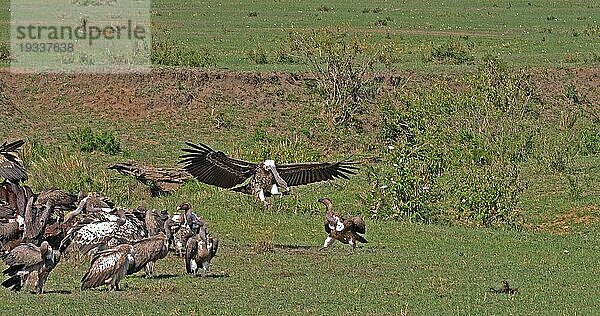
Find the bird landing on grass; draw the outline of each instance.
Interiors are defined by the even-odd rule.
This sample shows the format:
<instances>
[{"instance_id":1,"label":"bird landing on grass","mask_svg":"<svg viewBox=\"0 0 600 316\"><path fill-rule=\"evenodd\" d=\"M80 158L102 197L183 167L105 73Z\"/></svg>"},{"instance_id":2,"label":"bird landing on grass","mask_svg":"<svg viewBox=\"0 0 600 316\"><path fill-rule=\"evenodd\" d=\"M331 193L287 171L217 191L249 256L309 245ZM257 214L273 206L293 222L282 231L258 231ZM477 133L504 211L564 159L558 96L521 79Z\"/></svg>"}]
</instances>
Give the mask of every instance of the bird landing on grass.
<instances>
[{"instance_id":1,"label":"bird landing on grass","mask_svg":"<svg viewBox=\"0 0 600 316\"><path fill-rule=\"evenodd\" d=\"M288 193L289 187L342 178L348 179L348 175L355 173L357 162L350 161L328 162L316 162L281 164L276 164L274 160L268 159L261 163L249 162L228 157L222 151L215 151L203 144L186 143L190 148L181 149L187 153L179 157L184 159L180 162L185 164L184 169L201 182L254 196L256 202L262 202L267 207L266 197L274 195Z\"/></svg>"},{"instance_id":2,"label":"bird landing on grass","mask_svg":"<svg viewBox=\"0 0 600 316\"><path fill-rule=\"evenodd\" d=\"M365 243L369 242L360 234L366 233L366 225L361 217L355 216L345 219L338 214L340 213L334 213L331 200L327 198L320 198L318 201L324 204L326 208L326 214L324 224L325 231L328 235L321 250L327 248L337 240L345 244L351 244L353 252L356 247L358 242Z\"/></svg>"}]
</instances>

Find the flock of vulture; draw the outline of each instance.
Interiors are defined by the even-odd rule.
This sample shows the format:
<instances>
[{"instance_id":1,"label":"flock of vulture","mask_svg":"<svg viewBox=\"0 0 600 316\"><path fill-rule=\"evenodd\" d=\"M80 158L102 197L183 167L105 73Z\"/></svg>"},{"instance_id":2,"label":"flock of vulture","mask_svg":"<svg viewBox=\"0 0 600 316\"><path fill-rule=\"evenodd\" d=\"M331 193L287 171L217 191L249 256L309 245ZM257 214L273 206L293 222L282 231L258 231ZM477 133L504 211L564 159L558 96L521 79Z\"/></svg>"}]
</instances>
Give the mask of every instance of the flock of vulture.
<instances>
[{"instance_id":1,"label":"flock of vulture","mask_svg":"<svg viewBox=\"0 0 600 316\"><path fill-rule=\"evenodd\" d=\"M61 189L52 188L36 194L24 183L29 177L16 152L25 143L20 140L11 143L5 142L0 147L0 178L5 179L0 185L0 257L8 267L2 273L9 277L2 282L2 286L18 291L25 287L37 293L43 293L44 284L49 274L59 263L61 256L72 253L91 257L89 267L81 281L81 290L105 286L112 290L119 290L119 283L125 276L144 270L147 275L153 275L156 261L165 258L170 250L185 258L186 273L204 275L208 273L211 260L217 253L219 240L208 232L206 221L196 214L189 203L182 203L174 214L163 211L116 207L109 199L95 193L74 195ZM289 187L346 177L356 170L355 162L275 164L271 159L259 164L231 158L219 151L214 151L205 145L186 143L192 148L183 148L185 154L181 156L186 170L201 182L235 191L253 195L257 202L262 202L267 206L266 197L288 193ZM326 198L318 200L326 206L324 228L328 235L322 248L330 246L336 239L355 248L358 242L368 242L361 234L365 234L365 224L361 217L352 217L345 219L333 211L331 201Z\"/></svg>"}]
</instances>

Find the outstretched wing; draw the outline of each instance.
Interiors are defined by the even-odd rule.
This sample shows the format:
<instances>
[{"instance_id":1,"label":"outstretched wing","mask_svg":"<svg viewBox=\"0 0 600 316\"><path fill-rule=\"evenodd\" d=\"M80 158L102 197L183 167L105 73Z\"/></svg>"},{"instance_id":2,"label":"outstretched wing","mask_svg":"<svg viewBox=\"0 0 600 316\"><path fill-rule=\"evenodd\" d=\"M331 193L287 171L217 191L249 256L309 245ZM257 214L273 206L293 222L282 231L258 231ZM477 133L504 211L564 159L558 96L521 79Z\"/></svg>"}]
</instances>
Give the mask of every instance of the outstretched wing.
<instances>
[{"instance_id":1,"label":"outstretched wing","mask_svg":"<svg viewBox=\"0 0 600 316\"><path fill-rule=\"evenodd\" d=\"M255 163L239 160L228 157L222 152L213 150L207 146L200 143L196 145L189 142L185 143L192 148L184 148L181 150L187 153L179 157L183 158L179 163L185 163L184 169L191 174L201 182L212 185L224 188L231 188L242 183L251 176L258 165Z\"/></svg>"},{"instance_id":2,"label":"outstretched wing","mask_svg":"<svg viewBox=\"0 0 600 316\"><path fill-rule=\"evenodd\" d=\"M317 182L331 180L339 178L348 179L348 174L355 174L355 170L359 169L355 166L359 162L347 161L339 161L341 162L329 163L295 163L291 164L277 165L276 168L280 176L284 179L288 186L297 186Z\"/></svg>"},{"instance_id":3,"label":"outstretched wing","mask_svg":"<svg viewBox=\"0 0 600 316\"><path fill-rule=\"evenodd\" d=\"M0 145L0 177L10 180L15 181L24 181L28 179L25 169L21 161L15 153L18 148L24 144L24 140L20 140L10 143L4 142L4 144Z\"/></svg>"}]
</instances>

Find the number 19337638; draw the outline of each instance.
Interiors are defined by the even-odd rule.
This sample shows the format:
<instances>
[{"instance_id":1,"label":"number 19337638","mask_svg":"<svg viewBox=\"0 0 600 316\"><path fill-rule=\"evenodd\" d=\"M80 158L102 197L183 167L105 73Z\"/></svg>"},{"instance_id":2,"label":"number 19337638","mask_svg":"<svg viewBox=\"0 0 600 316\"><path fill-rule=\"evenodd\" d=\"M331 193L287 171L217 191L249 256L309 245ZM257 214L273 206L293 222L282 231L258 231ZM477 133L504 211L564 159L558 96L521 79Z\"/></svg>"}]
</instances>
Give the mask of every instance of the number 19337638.
<instances>
[{"instance_id":1,"label":"number 19337638","mask_svg":"<svg viewBox=\"0 0 600 316\"><path fill-rule=\"evenodd\" d=\"M25 53L36 53L40 52L55 53L74 52L74 43L58 42L23 42L18 45L20 52Z\"/></svg>"}]
</instances>

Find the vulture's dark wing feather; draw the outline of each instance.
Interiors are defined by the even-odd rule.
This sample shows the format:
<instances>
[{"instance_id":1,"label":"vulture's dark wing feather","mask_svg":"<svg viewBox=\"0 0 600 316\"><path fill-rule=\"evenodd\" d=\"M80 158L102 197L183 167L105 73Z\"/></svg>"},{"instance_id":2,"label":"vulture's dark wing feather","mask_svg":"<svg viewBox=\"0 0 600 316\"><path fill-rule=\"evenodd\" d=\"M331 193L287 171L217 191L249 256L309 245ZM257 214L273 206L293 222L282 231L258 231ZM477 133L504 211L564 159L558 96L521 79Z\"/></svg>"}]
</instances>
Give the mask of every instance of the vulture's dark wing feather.
<instances>
[{"instance_id":1,"label":"vulture's dark wing feather","mask_svg":"<svg viewBox=\"0 0 600 316\"><path fill-rule=\"evenodd\" d=\"M223 152L215 151L203 144L194 144L187 142L185 143L192 148L183 148L182 151L188 153L180 156L181 160L180 163L184 163L184 169L191 174L201 182L212 185L224 188L231 188L242 183L251 176L258 164L249 162L228 157Z\"/></svg>"},{"instance_id":2,"label":"vulture's dark wing feather","mask_svg":"<svg viewBox=\"0 0 600 316\"><path fill-rule=\"evenodd\" d=\"M19 140L11 143L4 142L4 144L0 145L0 177L11 180L16 181L24 181L28 179L25 169L21 161L15 154L16 150L25 143L23 140Z\"/></svg>"},{"instance_id":3,"label":"vulture's dark wing feather","mask_svg":"<svg viewBox=\"0 0 600 316\"><path fill-rule=\"evenodd\" d=\"M286 182L290 186L296 186L339 178L348 179L348 174L355 174L355 170L359 170L357 166L358 162L348 161L339 161L341 162L329 163L300 163L277 165L276 168L279 174Z\"/></svg>"},{"instance_id":4,"label":"vulture's dark wing feather","mask_svg":"<svg viewBox=\"0 0 600 316\"><path fill-rule=\"evenodd\" d=\"M18 246L13 249L3 257L3 261L9 266L18 265L22 265L26 267L35 265L43 261L43 259L39 247L29 243L27 244L22 244Z\"/></svg>"},{"instance_id":5,"label":"vulture's dark wing feather","mask_svg":"<svg viewBox=\"0 0 600 316\"><path fill-rule=\"evenodd\" d=\"M7 205L0 204L0 219L4 219L13 218L16 212L16 211L9 206Z\"/></svg>"}]
</instances>

